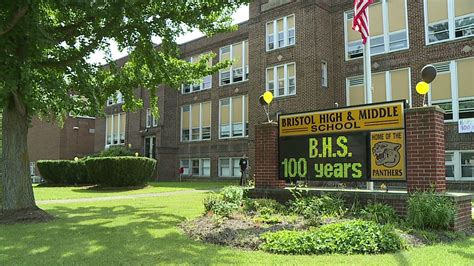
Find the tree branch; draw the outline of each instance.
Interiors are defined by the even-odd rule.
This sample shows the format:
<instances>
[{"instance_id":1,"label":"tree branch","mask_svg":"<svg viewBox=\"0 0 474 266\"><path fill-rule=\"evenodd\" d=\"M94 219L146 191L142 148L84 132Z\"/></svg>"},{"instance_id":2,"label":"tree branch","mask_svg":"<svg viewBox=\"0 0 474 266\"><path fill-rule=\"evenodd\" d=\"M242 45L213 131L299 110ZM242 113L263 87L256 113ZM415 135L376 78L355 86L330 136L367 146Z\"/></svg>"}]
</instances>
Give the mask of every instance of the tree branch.
<instances>
[{"instance_id":1,"label":"tree branch","mask_svg":"<svg viewBox=\"0 0 474 266\"><path fill-rule=\"evenodd\" d=\"M11 31L19 21L21 18L25 16L29 8L27 5L18 9L18 10L6 28L1 31L0 32L0 36L5 34Z\"/></svg>"}]
</instances>

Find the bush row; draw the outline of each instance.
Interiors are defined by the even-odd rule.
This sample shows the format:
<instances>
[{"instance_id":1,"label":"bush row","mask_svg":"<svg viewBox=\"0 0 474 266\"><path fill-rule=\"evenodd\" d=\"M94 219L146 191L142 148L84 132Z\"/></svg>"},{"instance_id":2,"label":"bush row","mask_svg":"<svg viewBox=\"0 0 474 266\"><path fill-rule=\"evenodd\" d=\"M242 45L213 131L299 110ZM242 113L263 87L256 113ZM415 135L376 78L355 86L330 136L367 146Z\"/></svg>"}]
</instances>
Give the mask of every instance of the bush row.
<instances>
[{"instance_id":1,"label":"bush row","mask_svg":"<svg viewBox=\"0 0 474 266\"><path fill-rule=\"evenodd\" d=\"M324 225L313 231L288 231L286 230L262 234L263 243L260 248L269 252L283 254L329 254L333 253L346 254L377 254L398 251L406 246L403 241L390 226L380 225L374 222L370 221L355 220L353 221Z\"/></svg>"},{"instance_id":2,"label":"bush row","mask_svg":"<svg viewBox=\"0 0 474 266\"><path fill-rule=\"evenodd\" d=\"M91 157L86 159L82 159L77 161L69 160L58 160L54 161L48 160L38 161L37 166L43 178L50 184L70 185L73 184L97 184L103 186L112 186L116 187L123 186L132 186L144 184L152 175L156 165L156 160L143 157Z\"/></svg>"}]
</instances>

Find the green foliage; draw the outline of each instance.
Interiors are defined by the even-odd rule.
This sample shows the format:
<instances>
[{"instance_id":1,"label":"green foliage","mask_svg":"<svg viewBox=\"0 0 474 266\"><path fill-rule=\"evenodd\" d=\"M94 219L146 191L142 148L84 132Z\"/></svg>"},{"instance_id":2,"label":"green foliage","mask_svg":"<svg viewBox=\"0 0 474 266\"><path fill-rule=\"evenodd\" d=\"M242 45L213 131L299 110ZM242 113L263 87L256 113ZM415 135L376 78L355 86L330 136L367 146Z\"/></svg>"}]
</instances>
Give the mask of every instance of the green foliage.
<instances>
[{"instance_id":1,"label":"green foliage","mask_svg":"<svg viewBox=\"0 0 474 266\"><path fill-rule=\"evenodd\" d=\"M237 186L227 186L222 189L219 194L211 193L205 197L204 202L203 202L206 213L212 213L218 216L227 217L239 210L244 196L244 192L242 188Z\"/></svg>"},{"instance_id":2,"label":"green foliage","mask_svg":"<svg viewBox=\"0 0 474 266\"><path fill-rule=\"evenodd\" d=\"M337 196L332 196L328 194L323 195L319 197L315 196L309 196L301 194L294 194L295 198L289 202L289 206L290 212L300 215L308 219L313 219L316 217L326 216L333 217L338 217L343 216L346 212L345 203L343 199Z\"/></svg>"},{"instance_id":3,"label":"green foliage","mask_svg":"<svg viewBox=\"0 0 474 266\"><path fill-rule=\"evenodd\" d=\"M456 212L454 204L448 197L431 192L419 192L410 196L408 200L408 210L407 221L416 228L449 229L453 225Z\"/></svg>"},{"instance_id":4,"label":"green foliage","mask_svg":"<svg viewBox=\"0 0 474 266\"><path fill-rule=\"evenodd\" d=\"M99 152L91 156L92 157L110 157L129 156L135 156L134 153L125 147L123 146L112 146Z\"/></svg>"},{"instance_id":5,"label":"green foliage","mask_svg":"<svg viewBox=\"0 0 474 266\"><path fill-rule=\"evenodd\" d=\"M238 205L240 205L244 196L244 192L243 188L236 186L229 186L225 187L221 190L220 195L222 195L224 201Z\"/></svg>"},{"instance_id":6,"label":"green foliage","mask_svg":"<svg viewBox=\"0 0 474 266\"><path fill-rule=\"evenodd\" d=\"M282 220L279 216L275 215L267 214L261 214L263 215L259 215L254 218L253 221L258 223L273 224L277 224L282 222Z\"/></svg>"},{"instance_id":7,"label":"green foliage","mask_svg":"<svg viewBox=\"0 0 474 266\"><path fill-rule=\"evenodd\" d=\"M262 198L263 199L246 199L244 202L244 211L248 213L252 212L262 214L268 214L268 215L280 213L285 212L285 207L281 204L275 200Z\"/></svg>"},{"instance_id":8,"label":"green foliage","mask_svg":"<svg viewBox=\"0 0 474 266\"><path fill-rule=\"evenodd\" d=\"M73 160L38 160L37 165L42 177L46 180L48 184L70 185L77 184L85 184L90 183L84 160L78 160L77 162Z\"/></svg>"},{"instance_id":9,"label":"green foliage","mask_svg":"<svg viewBox=\"0 0 474 266\"><path fill-rule=\"evenodd\" d=\"M394 223L397 222L398 218L393 207L390 206L385 204L379 203L368 203L367 206L360 211L360 215L362 219L368 220L376 222L380 224Z\"/></svg>"},{"instance_id":10,"label":"green foliage","mask_svg":"<svg viewBox=\"0 0 474 266\"><path fill-rule=\"evenodd\" d=\"M89 175L94 182L101 186L112 187L130 186L143 185L152 175L156 165L156 160L143 157L99 157L95 158L89 158L84 161Z\"/></svg>"},{"instance_id":11,"label":"green foliage","mask_svg":"<svg viewBox=\"0 0 474 266\"><path fill-rule=\"evenodd\" d=\"M266 233L261 236L264 242L259 248L269 252L284 254L330 254L334 253L345 254L376 254L394 252L403 249L405 244L392 227L380 225L370 221L364 221L356 220L354 221L325 225L313 231L289 231L285 230L276 232Z\"/></svg>"}]
</instances>

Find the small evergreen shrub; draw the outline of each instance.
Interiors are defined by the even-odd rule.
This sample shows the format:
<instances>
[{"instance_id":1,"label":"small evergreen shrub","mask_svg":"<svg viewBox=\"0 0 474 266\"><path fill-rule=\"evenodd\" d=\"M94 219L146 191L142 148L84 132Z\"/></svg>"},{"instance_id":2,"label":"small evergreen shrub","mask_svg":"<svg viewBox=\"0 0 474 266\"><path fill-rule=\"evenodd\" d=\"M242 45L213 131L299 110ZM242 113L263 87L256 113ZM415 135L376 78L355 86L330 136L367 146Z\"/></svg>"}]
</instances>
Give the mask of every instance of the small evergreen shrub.
<instances>
[{"instance_id":1,"label":"small evergreen shrub","mask_svg":"<svg viewBox=\"0 0 474 266\"><path fill-rule=\"evenodd\" d=\"M397 222L397 216L395 210L390 206L385 204L379 203L369 203L367 206L360 211L360 215L362 219L368 220L376 222L380 224L394 223Z\"/></svg>"},{"instance_id":2,"label":"small evergreen shrub","mask_svg":"<svg viewBox=\"0 0 474 266\"><path fill-rule=\"evenodd\" d=\"M330 254L334 253L343 254L377 254L393 252L403 249L406 246L400 236L396 233L392 227L384 225L380 225L370 221L355 220L347 222L324 225L317 229L312 231L290 231L286 230L266 233L261 236L264 243L259 248L269 252L283 254Z\"/></svg>"},{"instance_id":3,"label":"small evergreen shrub","mask_svg":"<svg viewBox=\"0 0 474 266\"><path fill-rule=\"evenodd\" d=\"M92 157L112 157L131 156L135 156L134 152L131 151L125 147L121 145L119 146L112 146L97 153L91 156Z\"/></svg>"},{"instance_id":4,"label":"small evergreen shrub","mask_svg":"<svg viewBox=\"0 0 474 266\"><path fill-rule=\"evenodd\" d=\"M456 212L454 204L450 198L439 195L433 192L418 192L409 197L408 202L408 211L407 220L413 227L422 229L426 228L437 229L449 229L453 225Z\"/></svg>"},{"instance_id":5,"label":"small evergreen shrub","mask_svg":"<svg viewBox=\"0 0 474 266\"><path fill-rule=\"evenodd\" d=\"M98 185L109 187L115 187L132 186L143 185L153 174L156 164L156 160L144 157L92 157L85 160L86 168L90 178Z\"/></svg>"},{"instance_id":6,"label":"small evergreen shrub","mask_svg":"<svg viewBox=\"0 0 474 266\"><path fill-rule=\"evenodd\" d=\"M90 183L85 165L84 160L78 160L77 162L73 160L37 160L37 166L39 170L42 177L46 180L48 184L67 185L81 184L85 184Z\"/></svg>"}]
</instances>

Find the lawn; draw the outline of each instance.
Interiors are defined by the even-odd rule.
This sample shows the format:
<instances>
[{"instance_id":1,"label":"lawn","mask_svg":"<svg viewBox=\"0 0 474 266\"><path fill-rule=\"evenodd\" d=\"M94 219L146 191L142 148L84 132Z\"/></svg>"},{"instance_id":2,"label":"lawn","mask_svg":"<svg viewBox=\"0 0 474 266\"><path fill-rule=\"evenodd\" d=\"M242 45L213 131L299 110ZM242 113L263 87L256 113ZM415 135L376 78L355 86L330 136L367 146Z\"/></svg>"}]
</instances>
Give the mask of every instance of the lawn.
<instances>
[{"instance_id":1,"label":"lawn","mask_svg":"<svg viewBox=\"0 0 474 266\"><path fill-rule=\"evenodd\" d=\"M471 265L474 258L474 237L447 245L439 245L413 249L402 253L369 256L365 255L344 256L340 255L316 256L291 256L275 255L262 252L244 251L197 242L187 239L176 225L185 220L198 216L203 212L202 201L205 196L202 192L182 195L150 198L119 200L103 202L44 205L44 209L57 216L56 220L46 224L14 225L0 225L0 265L31 265L86 264L90 265L141 264L268 264L309 265L321 264L380 265Z\"/></svg>"},{"instance_id":2,"label":"lawn","mask_svg":"<svg viewBox=\"0 0 474 266\"><path fill-rule=\"evenodd\" d=\"M194 190L218 188L232 184L237 184L238 181L230 180L229 181L213 182L149 182L148 186L144 188L132 189L116 189L112 190L108 189L100 189L88 187L73 186L63 187L50 187L34 186L34 194L36 200L68 199L101 197L118 196L140 194L159 193L186 190Z\"/></svg>"}]
</instances>

